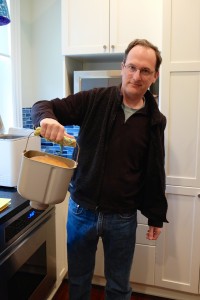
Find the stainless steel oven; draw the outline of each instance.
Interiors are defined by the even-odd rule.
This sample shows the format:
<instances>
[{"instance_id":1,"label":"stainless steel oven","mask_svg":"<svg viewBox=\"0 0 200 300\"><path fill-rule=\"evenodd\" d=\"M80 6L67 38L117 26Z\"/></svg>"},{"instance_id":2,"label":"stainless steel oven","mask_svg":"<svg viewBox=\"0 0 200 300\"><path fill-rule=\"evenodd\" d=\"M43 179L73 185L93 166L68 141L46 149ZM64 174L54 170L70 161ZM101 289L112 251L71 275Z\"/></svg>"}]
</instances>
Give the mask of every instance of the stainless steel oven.
<instances>
[{"instance_id":1,"label":"stainless steel oven","mask_svg":"<svg viewBox=\"0 0 200 300\"><path fill-rule=\"evenodd\" d=\"M39 300L45 300L50 292L56 280L56 256L55 233L55 208L51 207L42 211L31 208L28 201L24 199L17 193L16 189L5 189L0 188L0 197L11 197L11 206L0 213L0 298L4 300L18 299L23 300L32 299Z\"/></svg>"}]
</instances>

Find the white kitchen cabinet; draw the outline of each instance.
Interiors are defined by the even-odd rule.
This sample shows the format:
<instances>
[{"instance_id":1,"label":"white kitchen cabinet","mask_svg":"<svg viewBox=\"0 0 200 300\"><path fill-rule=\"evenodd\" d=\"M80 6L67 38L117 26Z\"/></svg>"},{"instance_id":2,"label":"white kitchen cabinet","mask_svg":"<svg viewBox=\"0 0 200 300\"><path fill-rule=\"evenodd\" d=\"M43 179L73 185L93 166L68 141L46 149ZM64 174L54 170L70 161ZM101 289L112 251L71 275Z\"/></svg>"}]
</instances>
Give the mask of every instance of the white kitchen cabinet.
<instances>
[{"instance_id":1,"label":"white kitchen cabinet","mask_svg":"<svg viewBox=\"0 0 200 300\"><path fill-rule=\"evenodd\" d=\"M69 191L64 201L56 206L56 240L57 238L56 245L56 253L57 273L57 279L61 281L62 281L67 272L67 250L66 245L67 247L66 236L66 229L67 215L68 209Z\"/></svg>"},{"instance_id":2,"label":"white kitchen cabinet","mask_svg":"<svg viewBox=\"0 0 200 300\"><path fill-rule=\"evenodd\" d=\"M148 229L147 220L138 210L138 225L136 237L136 246L134 256L133 263L131 271L130 280L133 283L140 283L148 285L154 285L155 277L155 261L156 247L156 243L155 241L151 241L146 239L146 234Z\"/></svg>"},{"instance_id":3,"label":"white kitchen cabinet","mask_svg":"<svg viewBox=\"0 0 200 300\"><path fill-rule=\"evenodd\" d=\"M200 246L199 234L200 230L200 201L199 197L200 191L200 117L199 113L200 101L200 53L199 49L200 41L200 1L196 0L192 1L192 6L190 0L163 0L163 38L162 55L163 59L162 72L160 83L161 90L160 97L160 106L161 110L166 116L168 121L165 135L166 152L167 198L169 207L168 212L168 216L169 224L166 225L156 245L156 254L155 285L161 287L173 290L197 294L199 293ZM187 25L185 21L187 17Z\"/></svg>"},{"instance_id":4,"label":"white kitchen cabinet","mask_svg":"<svg viewBox=\"0 0 200 300\"><path fill-rule=\"evenodd\" d=\"M66 231L66 224L68 208L69 192L68 192L65 199L62 203L56 205L56 259L56 273L57 279L55 285L50 295L47 300L51 300L60 285L65 277L68 270L67 258L67 254Z\"/></svg>"},{"instance_id":5,"label":"white kitchen cabinet","mask_svg":"<svg viewBox=\"0 0 200 300\"><path fill-rule=\"evenodd\" d=\"M85 0L62 0L62 54L67 55L98 54L119 53L123 53L129 42L136 38L145 38L156 44L159 48L161 47L162 17L162 0Z\"/></svg>"},{"instance_id":6,"label":"white kitchen cabinet","mask_svg":"<svg viewBox=\"0 0 200 300\"><path fill-rule=\"evenodd\" d=\"M191 0L164 0L163 5L163 49L162 54L163 60L160 84L161 88L160 97L160 105L162 112L166 115L168 122L165 135L166 137L166 165L167 185L195 187L200 187L200 116L199 112L200 104L200 0Z\"/></svg>"},{"instance_id":7,"label":"white kitchen cabinet","mask_svg":"<svg viewBox=\"0 0 200 300\"><path fill-rule=\"evenodd\" d=\"M200 189L185 187L167 186L167 198L169 205L168 218L170 223L165 226L165 229L157 241L156 252L155 286L156 285L160 287L191 293L198 294L199 284L200 251L200 241L199 237L200 227L200 198L197 196L200 195Z\"/></svg>"},{"instance_id":8,"label":"white kitchen cabinet","mask_svg":"<svg viewBox=\"0 0 200 300\"><path fill-rule=\"evenodd\" d=\"M65 55L84 54L99 53L103 53L108 51L109 39L109 33L108 29L109 25L109 0L62 0L62 53Z\"/></svg>"}]
</instances>

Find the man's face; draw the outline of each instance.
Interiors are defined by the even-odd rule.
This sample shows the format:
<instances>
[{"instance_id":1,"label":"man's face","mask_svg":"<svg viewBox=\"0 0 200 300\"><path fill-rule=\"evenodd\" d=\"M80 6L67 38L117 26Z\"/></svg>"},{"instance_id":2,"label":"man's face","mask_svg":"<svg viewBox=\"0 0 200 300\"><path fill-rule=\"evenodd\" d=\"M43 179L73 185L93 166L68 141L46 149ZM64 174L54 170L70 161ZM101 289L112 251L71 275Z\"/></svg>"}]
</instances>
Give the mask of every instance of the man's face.
<instances>
[{"instance_id":1,"label":"man's face","mask_svg":"<svg viewBox=\"0 0 200 300\"><path fill-rule=\"evenodd\" d=\"M155 71L156 61L156 57L155 53L153 49L145 47L138 45L131 49L128 55L125 63L122 63L122 68L121 72L122 78L122 90L123 96L133 100L137 99L142 98L146 91L150 86L151 84L155 82L158 77L159 73Z\"/></svg>"}]
</instances>

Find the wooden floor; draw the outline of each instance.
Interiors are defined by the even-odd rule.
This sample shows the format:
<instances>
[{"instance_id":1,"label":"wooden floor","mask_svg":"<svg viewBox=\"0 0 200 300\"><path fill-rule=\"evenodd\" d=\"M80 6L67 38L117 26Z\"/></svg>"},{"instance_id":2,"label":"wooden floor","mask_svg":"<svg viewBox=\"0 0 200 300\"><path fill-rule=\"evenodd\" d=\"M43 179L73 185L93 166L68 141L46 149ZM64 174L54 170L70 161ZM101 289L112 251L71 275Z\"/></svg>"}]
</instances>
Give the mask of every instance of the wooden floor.
<instances>
[{"instance_id":1,"label":"wooden floor","mask_svg":"<svg viewBox=\"0 0 200 300\"><path fill-rule=\"evenodd\" d=\"M64 280L60 287L55 295L52 300L69 300L68 293L68 285L66 280ZM104 300L104 288L99 286L93 286L92 291L91 300ZM131 300L170 300L167 298L163 298L154 296L150 296L136 293L133 293Z\"/></svg>"}]
</instances>

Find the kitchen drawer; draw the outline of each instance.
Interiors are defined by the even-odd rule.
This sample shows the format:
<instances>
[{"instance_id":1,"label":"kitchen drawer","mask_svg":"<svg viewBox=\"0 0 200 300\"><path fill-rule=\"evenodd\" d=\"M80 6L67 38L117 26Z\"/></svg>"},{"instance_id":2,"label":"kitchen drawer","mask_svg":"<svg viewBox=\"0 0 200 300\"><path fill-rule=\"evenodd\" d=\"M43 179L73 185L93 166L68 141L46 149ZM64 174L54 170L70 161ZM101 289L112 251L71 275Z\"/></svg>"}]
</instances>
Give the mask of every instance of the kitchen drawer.
<instances>
[{"instance_id":1,"label":"kitchen drawer","mask_svg":"<svg viewBox=\"0 0 200 300\"><path fill-rule=\"evenodd\" d=\"M140 283L148 285L154 285L155 277L154 279L155 263L155 246L152 246L137 244L135 250L134 258L132 268L131 270L130 281L134 283Z\"/></svg>"}]
</instances>

